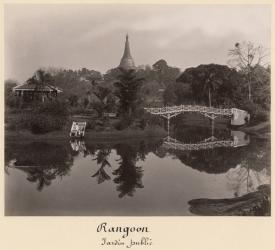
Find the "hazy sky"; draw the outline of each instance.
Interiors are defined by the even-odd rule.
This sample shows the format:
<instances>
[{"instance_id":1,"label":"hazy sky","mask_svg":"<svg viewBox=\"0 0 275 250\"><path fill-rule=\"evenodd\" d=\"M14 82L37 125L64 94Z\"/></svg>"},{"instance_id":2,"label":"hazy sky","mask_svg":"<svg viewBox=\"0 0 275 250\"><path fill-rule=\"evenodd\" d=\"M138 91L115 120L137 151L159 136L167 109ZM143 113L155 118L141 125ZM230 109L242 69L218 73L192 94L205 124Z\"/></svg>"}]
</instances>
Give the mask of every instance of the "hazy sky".
<instances>
[{"instance_id":1,"label":"hazy sky","mask_svg":"<svg viewBox=\"0 0 275 250\"><path fill-rule=\"evenodd\" d=\"M261 44L266 47L270 48L270 29L271 13L269 5L148 5L45 5L17 5L5 5L5 79L9 78L16 79L20 82L24 81L32 75L37 68L50 66L74 69L88 68L98 70L104 73L109 69L117 66L122 56L126 32L129 33L131 52L136 65L149 64L151 65L159 59L165 59L169 65L178 67L183 70L188 67L192 67L202 64L212 63L227 64L227 51L237 42L250 41Z\"/></svg>"}]
</instances>

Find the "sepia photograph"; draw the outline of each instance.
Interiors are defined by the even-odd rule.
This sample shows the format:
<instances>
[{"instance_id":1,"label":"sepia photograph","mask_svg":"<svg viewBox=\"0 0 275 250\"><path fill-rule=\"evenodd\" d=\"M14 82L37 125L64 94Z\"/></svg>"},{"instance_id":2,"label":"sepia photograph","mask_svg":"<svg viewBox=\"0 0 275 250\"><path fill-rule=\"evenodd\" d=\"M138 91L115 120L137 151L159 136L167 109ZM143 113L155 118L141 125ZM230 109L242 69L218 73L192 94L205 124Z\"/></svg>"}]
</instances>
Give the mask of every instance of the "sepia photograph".
<instances>
[{"instance_id":1,"label":"sepia photograph","mask_svg":"<svg viewBox=\"0 0 275 250\"><path fill-rule=\"evenodd\" d=\"M247 4L213 5L195 4L4 4L4 205L4 217L16 216L271 216L271 123L270 119L271 99L271 5Z\"/></svg>"}]
</instances>

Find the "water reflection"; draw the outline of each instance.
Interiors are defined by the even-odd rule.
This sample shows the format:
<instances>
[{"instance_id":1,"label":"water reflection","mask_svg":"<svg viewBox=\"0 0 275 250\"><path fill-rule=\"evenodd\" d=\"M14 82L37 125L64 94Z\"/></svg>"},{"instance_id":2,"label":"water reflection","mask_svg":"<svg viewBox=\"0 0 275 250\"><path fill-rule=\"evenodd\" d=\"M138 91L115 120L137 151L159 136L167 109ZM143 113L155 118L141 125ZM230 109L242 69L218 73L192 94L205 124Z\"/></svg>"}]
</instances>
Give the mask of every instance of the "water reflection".
<instances>
[{"instance_id":1,"label":"water reflection","mask_svg":"<svg viewBox=\"0 0 275 250\"><path fill-rule=\"evenodd\" d=\"M73 164L73 157L63 147L58 145L38 142L28 143L27 145L23 144L19 147L18 146L12 147L9 145L6 149L6 156L10 157L6 166L9 168L14 168L26 173L27 177L26 179L30 182L37 183L37 191L42 191L45 186L49 186L57 177L61 178L69 174L71 168Z\"/></svg>"},{"instance_id":2,"label":"water reflection","mask_svg":"<svg viewBox=\"0 0 275 250\"><path fill-rule=\"evenodd\" d=\"M6 143L5 154L5 165L6 181L11 182L14 174L15 169L26 175L25 180L32 183L36 183L36 190L41 191L53 184L54 180L68 177L72 172L71 189L81 189L83 193L83 187L88 184L91 190L103 190L111 195L112 191L120 198L132 197L133 203L136 192L144 198L147 194L156 197L160 196L159 189L165 195L170 196L178 190L162 189L162 184L168 176L173 176L173 171L177 171L177 179L173 185L177 185L179 189L183 186L190 194L190 198L180 205L185 206L189 201L191 213L200 214L207 214L215 204L226 204L224 199L213 200L213 196L201 196L194 191L194 187L180 180L191 171L195 182L198 177L205 186L218 185L208 180L213 176L221 180L219 185L225 185L226 191L221 198L225 198L231 202L243 202L247 194L254 193L259 197L259 187L266 184L270 184L270 142L251 137L240 131L231 131L227 129L191 128L181 127L166 138L121 141L117 142L100 142L77 140L58 142ZM168 166L164 168L157 168L161 161L167 162ZM156 182L158 187L154 192L150 188ZM81 198L85 205L88 198L81 194ZM249 201L245 203L251 206L252 196L248 196ZM72 166L87 166L87 174L84 167L76 168ZM98 193L93 193L95 199L99 200ZM224 210L223 214L227 214L228 207ZM167 167L170 165L175 165L174 169ZM56 188L64 184L58 182ZM158 174L162 177L156 181ZM214 193L220 191L218 186ZM162 204L164 210L167 205ZM237 209L234 213L238 215ZM66 190L70 189L67 185ZM75 177L77 181L73 182ZM234 198L238 200L229 200Z\"/></svg>"},{"instance_id":3,"label":"water reflection","mask_svg":"<svg viewBox=\"0 0 275 250\"><path fill-rule=\"evenodd\" d=\"M103 181L109 180L111 179L109 175L106 172L104 168L107 167L105 166L111 167L110 162L109 164L108 158L111 152L111 149L109 148L105 149L102 149L98 150L96 154L96 158L94 160L98 163L96 164L101 166L99 168L96 172L96 173L91 176L94 177L97 179L97 183L99 184L105 182Z\"/></svg>"},{"instance_id":4,"label":"water reflection","mask_svg":"<svg viewBox=\"0 0 275 250\"><path fill-rule=\"evenodd\" d=\"M260 170L256 170L250 167L247 160L243 160L240 164L238 164L236 168L232 169L229 170L226 175L228 180L228 187L234 191L234 196L237 197L241 196L247 193L254 192L256 191L259 186L265 184L269 184L270 182L270 169L264 168Z\"/></svg>"},{"instance_id":5,"label":"water reflection","mask_svg":"<svg viewBox=\"0 0 275 250\"><path fill-rule=\"evenodd\" d=\"M221 147L240 147L248 145L250 141L249 136L244 133L245 132L237 131L231 131L231 138L220 140L216 137L212 136L196 143L186 143L176 140L178 139L172 138L169 134L164 140L163 146L168 149L172 149L184 151L189 150L200 150L211 149Z\"/></svg>"},{"instance_id":6,"label":"water reflection","mask_svg":"<svg viewBox=\"0 0 275 250\"><path fill-rule=\"evenodd\" d=\"M86 148L84 140L76 139L71 139L70 142L71 147L74 153L72 154L74 155L78 155L80 153L84 156L82 157L86 157L89 153Z\"/></svg>"},{"instance_id":7,"label":"water reflection","mask_svg":"<svg viewBox=\"0 0 275 250\"><path fill-rule=\"evenodd\" d=\"M142 167L136 165L138 157L138 151L133 147L129 145L125 144L119 144L115 146L118 155L122 157L119 161L119 167L115 170L113 172L114 177L115 175L114 182L114 183L118 184L116 189L119 193L119 197L121 198L125 196L125 195L129 196L133 196L133 195L137 188L143 188L142 180L143 172Z\"/></svg>"}]
</instances>

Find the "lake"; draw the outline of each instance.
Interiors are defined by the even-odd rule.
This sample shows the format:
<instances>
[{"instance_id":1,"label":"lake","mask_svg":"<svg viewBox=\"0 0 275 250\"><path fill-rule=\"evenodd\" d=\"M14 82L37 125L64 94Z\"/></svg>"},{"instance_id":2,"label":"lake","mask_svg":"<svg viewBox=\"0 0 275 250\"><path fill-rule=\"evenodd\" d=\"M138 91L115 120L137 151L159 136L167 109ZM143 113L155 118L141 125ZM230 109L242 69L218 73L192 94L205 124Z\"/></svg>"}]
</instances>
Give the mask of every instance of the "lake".
<instances>
[{"instance_id":1,"label":"lake","mask_svg":"<svg viewBox=\"0 0 275 250\"><path fill-rule=\"evenodd\" d=\"M103 141L72 140L30 141L12 141L6 140L5 147L5 215L12 216L33 216L37 215L62 216L108 216L182 216L199 214L190 209L190 201L196 199L232 199L257 191L258 187L264 184L270 184L270 141L249 136L242 132L224 128L192 127L178 126L167 138L156 138Z\"/></svg>"}]
</instances>

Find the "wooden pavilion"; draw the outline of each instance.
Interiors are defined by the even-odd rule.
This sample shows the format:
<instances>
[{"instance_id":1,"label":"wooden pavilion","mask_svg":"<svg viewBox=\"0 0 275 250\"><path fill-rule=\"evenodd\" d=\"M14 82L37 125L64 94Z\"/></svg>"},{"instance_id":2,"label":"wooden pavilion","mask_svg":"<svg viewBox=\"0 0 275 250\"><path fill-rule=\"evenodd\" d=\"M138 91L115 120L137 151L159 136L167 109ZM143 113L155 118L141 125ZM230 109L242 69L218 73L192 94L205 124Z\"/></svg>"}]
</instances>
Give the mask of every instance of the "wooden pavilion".
<instances>
[{"instance_id":1,"label":"wooden pavilion","mask_svg":"<svg viewBox=\"0 0 275 250\"><path fill-rule=\"evenodd\" d=\"M28 101L35 100L41 100L43 103L46 98L51 99L55 97L60 93L63 92L60 88L53 86L49 84L38 84L27 82L25 83L17 86L13 88L13 92L17 95L16 96L22 97L25 100L30 100Z\"/></svg>"}]
</instances>

